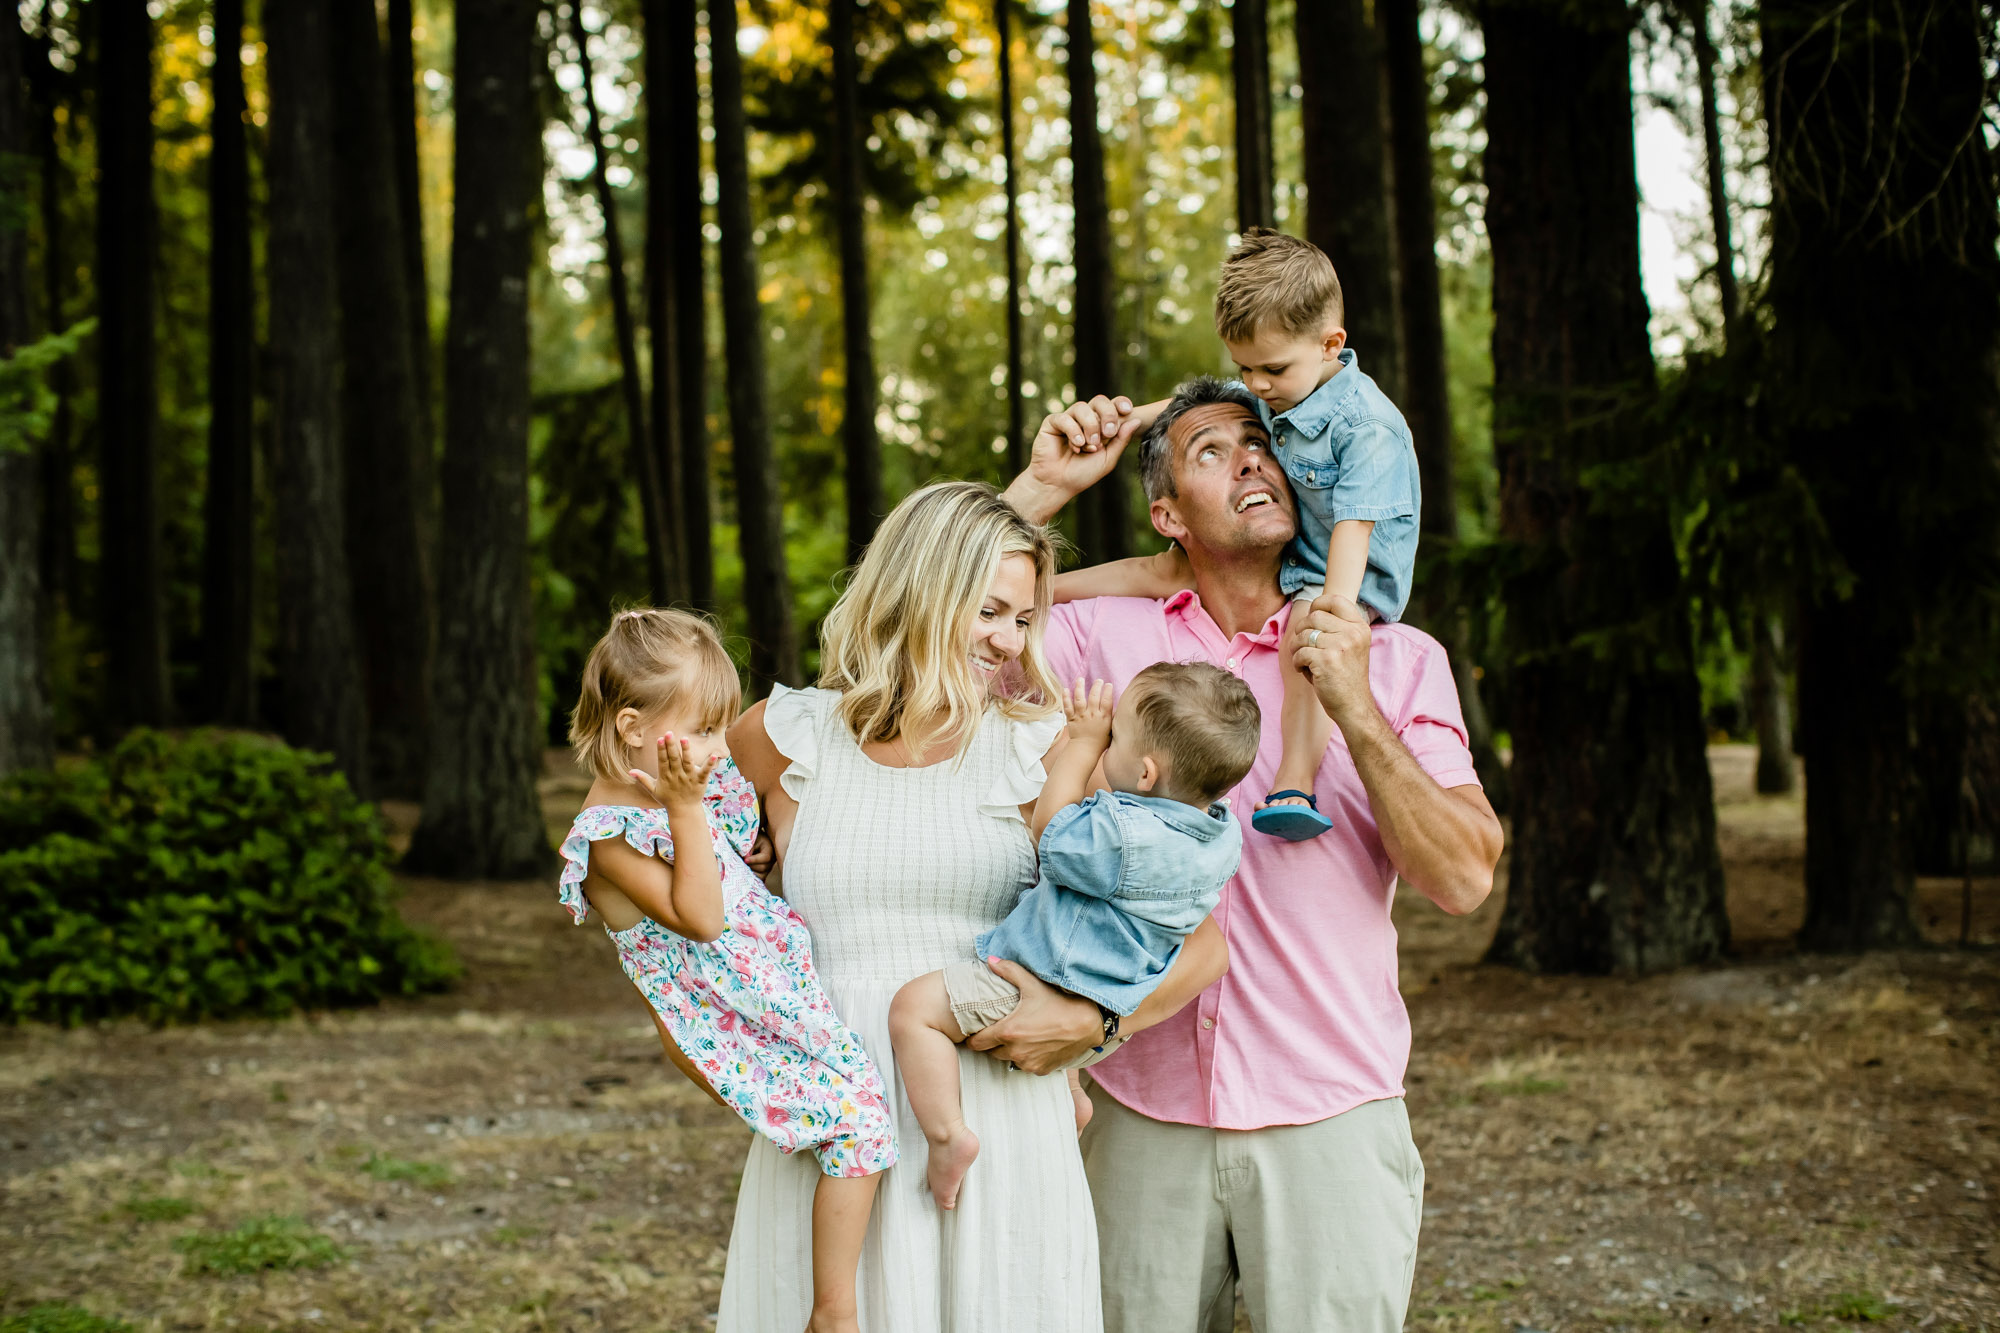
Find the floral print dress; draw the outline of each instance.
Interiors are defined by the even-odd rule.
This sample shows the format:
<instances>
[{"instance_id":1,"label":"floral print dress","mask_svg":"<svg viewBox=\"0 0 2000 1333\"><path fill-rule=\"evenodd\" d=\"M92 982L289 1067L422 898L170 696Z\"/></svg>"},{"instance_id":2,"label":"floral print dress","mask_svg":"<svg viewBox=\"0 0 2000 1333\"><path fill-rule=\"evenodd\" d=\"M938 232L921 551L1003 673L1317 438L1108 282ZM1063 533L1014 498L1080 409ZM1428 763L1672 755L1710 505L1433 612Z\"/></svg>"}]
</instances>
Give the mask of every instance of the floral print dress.
<instances>
[{"instance_id":1,"label":"floral print dress","mask_svg":"<svg viewBox=\"0 0 2000 1333\"><path fill-rule=\"evenodd\" d=\"M878 1173L897 1162L897 1146L881 1076L858 1035L841 1022L813 969L811 936L799 914L768 890L742 859L756 838L759 820L754 788L726 759L713 772L703 803L721 872L726 929L715 942L692 942L646 917L625 931L608 931L625 971L665 1024L677 1046L730 1107L785 1154L808 1148L826 1175L849 1177ZM579 813L564 844L559 898L580 925L591 911L582 891L592 842L621 835L640 853L675 859L665 810L593 805Z\"/></svg>"}]
</instances>

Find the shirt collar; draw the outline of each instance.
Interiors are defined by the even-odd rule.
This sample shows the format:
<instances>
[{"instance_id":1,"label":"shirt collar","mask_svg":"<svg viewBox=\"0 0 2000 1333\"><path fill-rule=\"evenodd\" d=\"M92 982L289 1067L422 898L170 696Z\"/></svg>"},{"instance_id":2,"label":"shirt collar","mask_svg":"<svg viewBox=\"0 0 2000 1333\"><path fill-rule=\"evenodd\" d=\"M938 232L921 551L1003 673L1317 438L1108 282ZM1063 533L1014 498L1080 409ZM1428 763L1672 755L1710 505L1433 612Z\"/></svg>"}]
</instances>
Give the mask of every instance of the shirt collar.
<instances>
[{"instance_id":1,"label":"shirt collar","mask_svg":"<svg viewBox=\"0 0 2000 1333\"><path fill-rule=\"evenodd\" d=\"M1212 841L1226 829L1228 817L1227 807L1214 803L1202 811L1178 800L1141 793L1117 791L1110 794L1118 802L1145 810L1155 818L1201 841Z\"/></svg>"},{"instance_id":2,"label":"shirt collar","mask_svg":"<svg viewBox=\"0 0 2000 1333\"><path fill-rule=\"evenodd\" d=\"M1166 615L1179 619L1197 629L1204 629L1218 640L1224 639L1219 627L1203 606L1195 589L1182 589L1164 602L1163 609ZM1276 646L1282 639L1288 624L1292 602L1288 599L1281 609L1268 618L1261 630L1248 636L1252 642L1266 646Z\"/></svg>"},{"instance_id":3,"label":"shirt collar","mask_svg":"<svg viewBox=\"0 0 2000 1333\"><path fill-rule=\"evenodd\" d=\"M1358 389L1360 378L1357 353L1350 346L1337 353L1341 369L1294 407L1277 416L1275 420L1288 422L1307 437L1318 436L1329 423L1335 410L1345 397Z\"/></svg>"}]
</instances>

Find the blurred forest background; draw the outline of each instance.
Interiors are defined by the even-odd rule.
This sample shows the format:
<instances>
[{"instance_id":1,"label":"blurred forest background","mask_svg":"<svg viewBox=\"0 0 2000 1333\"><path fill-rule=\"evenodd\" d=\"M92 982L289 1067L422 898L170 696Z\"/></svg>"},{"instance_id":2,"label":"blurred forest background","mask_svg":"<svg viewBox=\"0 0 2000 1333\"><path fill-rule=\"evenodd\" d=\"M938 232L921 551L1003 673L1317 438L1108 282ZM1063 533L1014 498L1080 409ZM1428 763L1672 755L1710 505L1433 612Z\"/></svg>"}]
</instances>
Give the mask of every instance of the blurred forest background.
<instances>
[{"instance_id":1,"label":"blurred forest background","mask_svg":"<svg viewBox=\"0 0 2000 1333\"><path fill-rule=\"evenodd\" d=\"M1256 222L1309 236L1333 254L1347 292L1351 343L1411 420L1423 469L1426 527L1414 618L1452 649L1485 780L1512 819L1510 889L1492 956L1537 970L1638 973L1717 958L1730 943L1705 742L1754 736L1763 791L1807 777L1806 945L1844 949L1914 942L1913 877L1987 867L2000 769L1994 709L2000 609L2000 224L1996 224L1995 10L1974 0L1775 0L1710 9L1703 0L1117 0L752 0L704 11L692 0L20 0L0 31L0 771L48 769L58 751L100 750L132 728L221 724L329 753L357 793L423 802L406 869L470 879L534 874L550 857L534 786L544 747L560 742L583 655L617 604L675 600L714 610L732 635L752 691L809 678L838 575L897 497L936 477L1010 478L1042 414L1094 391L1159 397L1188 372L1227 369L1209 318L1214 274L1233 233ZM1634 116L1665 112L1693 144L1695 210L1673 220L1681 289L1652 309L1642 279ZM1154 548L1136 482L1117 477L1065 516L1083 559Z\"/></svg>"}]
</instances>

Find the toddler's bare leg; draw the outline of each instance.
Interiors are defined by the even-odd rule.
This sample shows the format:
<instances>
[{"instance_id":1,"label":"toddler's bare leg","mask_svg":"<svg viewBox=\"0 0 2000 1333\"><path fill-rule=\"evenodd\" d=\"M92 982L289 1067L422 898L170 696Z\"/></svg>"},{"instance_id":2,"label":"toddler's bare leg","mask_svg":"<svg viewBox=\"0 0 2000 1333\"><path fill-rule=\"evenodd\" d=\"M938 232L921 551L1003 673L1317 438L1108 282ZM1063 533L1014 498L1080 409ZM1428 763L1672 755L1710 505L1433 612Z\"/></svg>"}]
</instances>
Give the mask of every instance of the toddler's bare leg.
<instances>
[{"instance_id":1,"label":"toddler's bare leg","mask_svg":"<svg viewBox=\"0 0 2000 1333\"><path fill-rule=\"evenodd\" d=\"M1283 750L1271 791L1293 790L1313 792L1317 775L1332 737L1333 723L1320 701L1309 677L1286 662L1281 720ZM1295 797L1264 803L1306 805L1306 801ZM1284 646L1288 654L1298 646L1291 635ZM1294 618L1302 624L1303 618L1295 607Z\"/></svg>"},{"instance_id":2,"label":"toddler's bare leg","mask_svg":"<svg viewBox=\"0 0 2000 1333\"><path fill-rule=\"evenodd\" d=\"M812 1211L812 1256L814 1305L805 1333L858 1333L856 1273L875 1194L881 1180L880 1172L862 1177L838 1177L822 1175L816 1187Z\"/></svg>"},{"instance_id":3,"label":"toddler's bare leg","mask_svg":"<svg viewBox=\"0 0 2000 1333\"><path fill-rule=\"evenodd\" d=\"M940 1208L953 1210L963 1179L979 1152L979 1140L964 1123L956 1045L966 1037L953 1017L942 973L933 972L904 985L892 1003L890 1018L893 1044L906 1095L929 1144L928 1183Z\"/></svg>"},{"instance_id":4,"label":"toddler's bare leg","mask_svg":"<svg viewBox=\"0 0 2000 1333\"><path fill-rule=\"evenodd\" d=\"M1094 1115L1094 1106L1081 1084L1081 1071L1076 1069L1066 1070L1069 1087L1073 1097L1076 1131L1080 1136Z\"/></svg>"}]
</instances>

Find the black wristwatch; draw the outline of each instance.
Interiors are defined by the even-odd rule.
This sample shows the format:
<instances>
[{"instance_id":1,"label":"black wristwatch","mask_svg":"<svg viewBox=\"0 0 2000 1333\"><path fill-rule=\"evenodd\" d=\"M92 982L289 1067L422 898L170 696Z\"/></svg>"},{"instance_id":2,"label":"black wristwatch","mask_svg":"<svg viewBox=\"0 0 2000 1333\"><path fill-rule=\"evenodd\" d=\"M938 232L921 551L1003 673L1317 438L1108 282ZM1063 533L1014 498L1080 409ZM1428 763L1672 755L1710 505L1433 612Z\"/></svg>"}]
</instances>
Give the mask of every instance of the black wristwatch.
<instances>
[{"instance_id":1,"label":"black wristwatch","mask_svg":"<svg viewBox=\"0 0 2000 1333\"><path fill-rule=\"evenodd\" d=\"M1116 1037L1120 1023L1120 1015L1102 1004L1098 1003L1103 1025L1103 1031L1100 1047L1109 1043Z\"/></svg>"}]
</instances>

